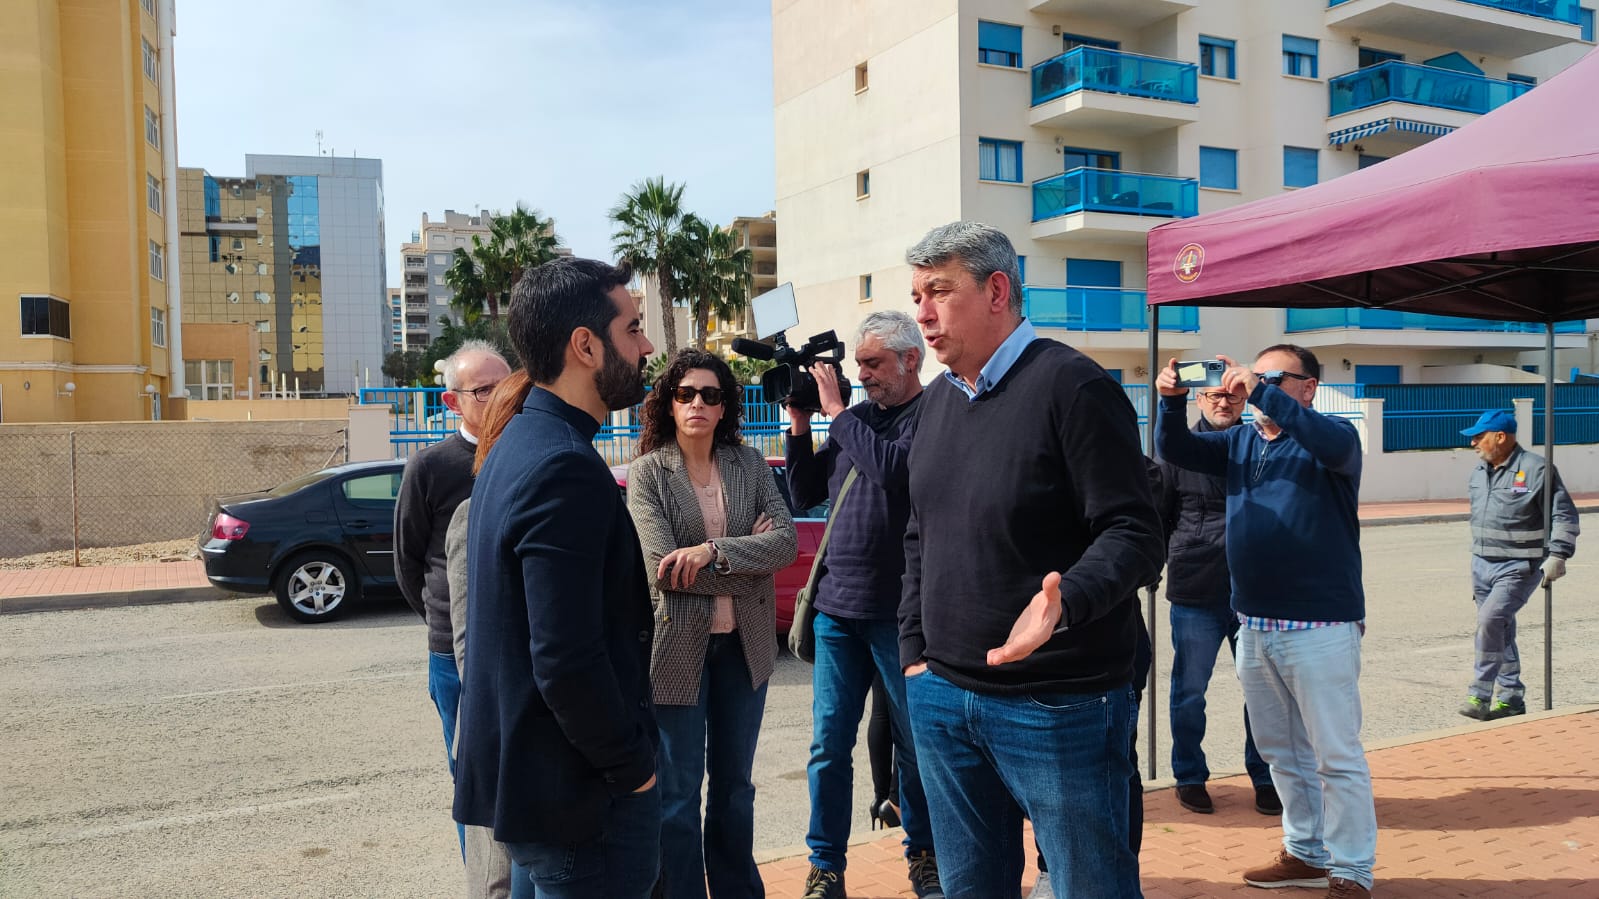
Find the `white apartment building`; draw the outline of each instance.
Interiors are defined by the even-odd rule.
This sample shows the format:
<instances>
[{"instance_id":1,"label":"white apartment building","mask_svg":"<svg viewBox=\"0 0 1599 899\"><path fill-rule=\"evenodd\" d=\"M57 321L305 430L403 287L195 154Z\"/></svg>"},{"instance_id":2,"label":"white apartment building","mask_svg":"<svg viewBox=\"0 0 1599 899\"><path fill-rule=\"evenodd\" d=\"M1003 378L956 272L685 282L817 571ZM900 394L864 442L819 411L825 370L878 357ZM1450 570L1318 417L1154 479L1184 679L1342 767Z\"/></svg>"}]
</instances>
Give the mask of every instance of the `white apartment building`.
<instances>
[{"instance_id":1,"label":"white apartment building","mask_svg":"<svg viewBox=\"0 0 1599 899\"><path fill-rule=\"evenodd\" d=\"M427 212L423 212L421 230L412 233L412 241L402 245L404 321L403 336L405 349L424 349L441 333L440 316L445 315L458 318L449 307L454 292L445 284L444 273L452 265L454 248L461 247L470 252L474 235L488 242L493 215L483 211L470 215L446 209L442 221L430 220Z\"/></svg>"},{"instance_id":2,"label":"white apartment building","mask_svg":"<svg viewBox=\"0 0 1599 899\"><path fill-rule=\"evenodd\" d=\"M1021 255L1028 315L1041 333L1075 346L1130 383L1147 379L1146 233L1159 223L1219 209L1348 174L1459 128L1551 76L1594 48L1592 0L921 0L773 0L777 216L783 223L777 280L794 282L802 313L796 339L830 328L845 334L871 310L912 310L904 252L930 228L957 219L983 220L1007 232ZM1166 309L1160 314L1162 355L1247 357L1262 346L1289 340L1316 350L1328 382L1417 383L1430 378L1422 366L1539 364L1544 337L1539 328L1368 310ZM1589 329L1581 321L1561 326L1556 375L1599 369Z\"/></svg>"}]
</instances>

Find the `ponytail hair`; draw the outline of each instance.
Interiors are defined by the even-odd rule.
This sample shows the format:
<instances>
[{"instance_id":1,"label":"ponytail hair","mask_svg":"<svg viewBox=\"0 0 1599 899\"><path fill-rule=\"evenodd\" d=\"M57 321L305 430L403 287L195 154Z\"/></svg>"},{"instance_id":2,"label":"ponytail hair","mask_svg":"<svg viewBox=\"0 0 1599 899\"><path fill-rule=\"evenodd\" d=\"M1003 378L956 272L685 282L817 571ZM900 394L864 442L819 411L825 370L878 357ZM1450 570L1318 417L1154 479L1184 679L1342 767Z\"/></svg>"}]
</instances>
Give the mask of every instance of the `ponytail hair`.
<instances>
[{"instance_id":1,"label":"ponytail hair","mask_svg":"<svg viewBox=\"0 0 1599 899\"><path fill-rule=\"evenodd\" d=\"M492 447L511 420L521 409L527 398L533 385L525 369L518 369L499 383L496 387L489 402L473 462L472 472L475 477L481 469Z\"/></svg>"}]
</instances>

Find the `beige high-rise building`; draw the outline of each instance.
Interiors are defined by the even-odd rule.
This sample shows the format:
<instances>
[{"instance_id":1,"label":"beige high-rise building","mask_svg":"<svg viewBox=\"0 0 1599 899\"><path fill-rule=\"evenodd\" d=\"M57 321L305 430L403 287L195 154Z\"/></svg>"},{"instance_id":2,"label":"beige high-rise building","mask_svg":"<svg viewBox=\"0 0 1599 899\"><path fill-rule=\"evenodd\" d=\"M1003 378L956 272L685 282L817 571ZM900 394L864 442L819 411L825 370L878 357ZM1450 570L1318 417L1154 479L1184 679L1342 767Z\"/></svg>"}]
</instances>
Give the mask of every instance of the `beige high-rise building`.
<instances>
[{"instance_id":1,"label":"beige high-rise building","mask_svg":"<svg viewBox=\"0 0 1599 899\"><path fill-rule=\"evenodd\" d=\"M844 334L873 309L911 309L904 252L930 228L956 219L982 220L1005 230L1021 255L1028 315L1041 334L1075 345L1129 382L1146 379L1145 235L1162 221L1204 213L1347 174L1458 129L1545 80L1593 48L1594 12L1574 0L941 0L773 0L777 215L784 224L777 279L795 283L805 334L833 327ZM1284 339L1310 347L1323 359L1328 382L1419 383L1423 366L1465 364L1538 365L1544 338L1539 328L1367 310L1202 310L1163 309L1161 347L1174 355L1239 356ZM1562 325L1557 373L1595 367L1584 322Z\"/></svg>"},{"instance_id":2,"label":"beige high-rise building","mask_svg":"<svg viewBox=\"0 0 1599 899\"><path fill-rule=\"evenodd\" d=\"M752 256L751 270L752 274L751 298L777 287L777 228L775 212L768 212L762 217L739 216L724 228L740 236L739 247L749 249ZM759 338L754 332L753 318L747 307L745 312L732 320L713 320L706 341L707 349L725 356L732 355L731 345L733 340L739 338Z\"/></svg>"},{"instance_id":3,"label":"beige high-rise building","mask_svg":"<svg viewBox=\"0 0 1599 899\"><path fill-rule=\"evenodd\" d=\"M444 275L453 262L453 251L458 247L471 252L473 236L487 242L494 216L484 211L469 215L446 209L442 221L430 220L428 213L423 212L421 229L413 234L412 242L402 244L403 268L403 294L405 313L404 346L409 349L423 349L441 333L440 316L447 315L458 318L449 307L454 292L445 284Z\"/></svg>"}]
</instances>

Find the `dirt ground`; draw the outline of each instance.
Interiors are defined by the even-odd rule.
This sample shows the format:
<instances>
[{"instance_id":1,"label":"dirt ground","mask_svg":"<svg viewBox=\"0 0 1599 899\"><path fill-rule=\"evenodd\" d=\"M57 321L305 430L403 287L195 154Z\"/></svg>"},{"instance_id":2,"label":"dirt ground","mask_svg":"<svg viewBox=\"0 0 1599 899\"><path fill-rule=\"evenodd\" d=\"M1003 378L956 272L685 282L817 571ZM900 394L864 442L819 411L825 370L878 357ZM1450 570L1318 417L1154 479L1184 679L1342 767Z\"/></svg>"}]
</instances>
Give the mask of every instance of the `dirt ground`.
<instances>
[{"instance_id":1,"label":"dirt ground","mask_svg":"<svg viewBox=\"0 0 1599 899\"><path fill-rule=\"evenodd\" d=\"M169 541L114 547L80 548L79 555L82 566L91 567L185 561L198 558L198 550L193 536ZM71 549L0 559L0 570L34 569L72 566L73 556Z\"/></svg>"}]
</instances>

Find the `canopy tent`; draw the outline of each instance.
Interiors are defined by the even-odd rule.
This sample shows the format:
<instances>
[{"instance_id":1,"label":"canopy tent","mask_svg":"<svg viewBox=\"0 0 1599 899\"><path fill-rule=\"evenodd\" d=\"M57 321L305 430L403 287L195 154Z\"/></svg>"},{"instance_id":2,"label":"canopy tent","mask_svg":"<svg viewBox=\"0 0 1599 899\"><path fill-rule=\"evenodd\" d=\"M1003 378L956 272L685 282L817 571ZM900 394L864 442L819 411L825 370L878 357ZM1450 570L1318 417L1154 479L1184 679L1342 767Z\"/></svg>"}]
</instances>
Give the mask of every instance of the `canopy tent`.
<instances>
[{"instance_id":1,"label":"canopy tent","mask_svg":"<svg viewBox=\"0 0 1599 899\"><path fill-rule=\"evenodd\" d=\"M1392 159L1318 185L1154 228L1147 239L1151 395L1159 366L1158 321L1160 305L1317 308L1354 306L1546 324L1545 456L1553 462L1554 325L1556 321L1599 316L1599 117L1589 114L1599 93L1599 52L1592 52L1546 83L1464 127ZM1545 586L1545 708L1552 706L1552 591ZM1545 495L1545 532L1550 530L1551 498Z\"/></svg>"}]
</instances>

